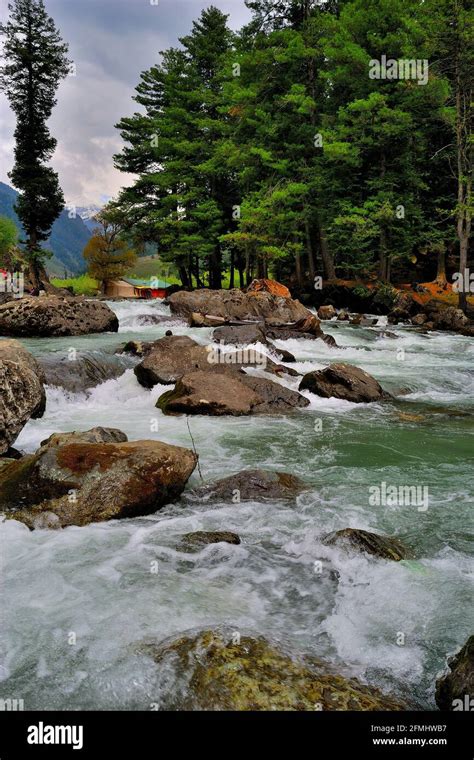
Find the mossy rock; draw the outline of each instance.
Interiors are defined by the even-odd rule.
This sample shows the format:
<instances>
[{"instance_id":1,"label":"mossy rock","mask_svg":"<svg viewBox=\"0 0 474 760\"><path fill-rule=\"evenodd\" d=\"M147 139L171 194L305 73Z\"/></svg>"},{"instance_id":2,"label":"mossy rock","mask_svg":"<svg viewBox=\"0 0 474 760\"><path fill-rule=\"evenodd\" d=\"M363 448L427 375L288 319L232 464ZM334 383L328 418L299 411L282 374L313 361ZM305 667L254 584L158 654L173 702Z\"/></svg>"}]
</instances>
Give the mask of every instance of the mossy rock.
<instances>
[{"instance_id":1,"label":"mossy rock","mask_svg":"<svg viewBox=\"0 0 474 760\"><path fill-rule=\"evenodd\" d=\"M411 556L407 548L396 538L373 533L355 528L347 528L328 534L324 539L324 544L345 547L357 552L366 553L387 560L400 561Z\"/></svg>"},{"instance_id":2,"label":"mossy rock","mask_svg":"<svg viewBox=\"0 0 474 760\"><path fill-rule=\"evenodd\" d=\"M263 638L254 638L208 630L155 645L147 645L146 650L161 668L174 669L179 688L171 695L165 695L164 700L167 709L191 710L258 711L310 711L321 710L338 711L351 710L368 711L381 710L400 711L408 708L395 698L383 694L376 688L365 685L353 678L347 678L331 671L329 667L321 663L299 661L280 651Z\"/></svg>"}]
</instances>

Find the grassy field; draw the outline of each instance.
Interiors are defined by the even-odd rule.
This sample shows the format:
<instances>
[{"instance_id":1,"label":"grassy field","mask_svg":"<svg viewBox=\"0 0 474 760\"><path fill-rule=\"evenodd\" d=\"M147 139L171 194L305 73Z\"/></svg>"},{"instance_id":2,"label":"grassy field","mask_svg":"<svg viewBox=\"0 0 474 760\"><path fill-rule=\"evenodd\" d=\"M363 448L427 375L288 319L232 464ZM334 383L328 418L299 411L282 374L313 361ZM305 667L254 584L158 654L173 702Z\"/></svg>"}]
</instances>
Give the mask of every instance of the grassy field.
<instances>
[{"instance_id":1,"label":"grassy field","mask_svg":"<svg viewBox=\"0 0 474 760\"><path fill-rule=\"evenodd\" d=\"M71 287L76 295L85 295L89 296L96 295L99 288L98 282L86 274L85 275L81 275L74 278L65 279L55 278L51 278L51 283L57 287L64 288Z\"/></svg>"}]
</instances>

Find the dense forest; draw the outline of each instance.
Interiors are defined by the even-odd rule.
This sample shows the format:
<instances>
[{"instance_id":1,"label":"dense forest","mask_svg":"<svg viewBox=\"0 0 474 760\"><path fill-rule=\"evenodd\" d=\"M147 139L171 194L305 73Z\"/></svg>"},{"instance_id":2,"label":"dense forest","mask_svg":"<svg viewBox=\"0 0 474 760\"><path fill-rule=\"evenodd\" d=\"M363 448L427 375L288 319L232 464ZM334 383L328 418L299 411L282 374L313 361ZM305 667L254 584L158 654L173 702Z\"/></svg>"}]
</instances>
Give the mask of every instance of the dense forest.
<instances>
[{"instance_id":1,"label":"dense forest","mask_svg":"<svg viewBox=\"0 0 474 760\"><path fill-rule=\"evenodd\" d=\"M221 287L223 272L230 270L230 286L248 284L252 277L272 275L302 289L316 277L388 281L414 281L419 276L445 282L447 260L461 273L467 265L472 206L472 163L473 13L471 0L331 0L323 4L310 0L247 0L253 20L238 33L231 32L225 14L213 7L206 9L177 47L162 51L161 62L142 73L134 98L142 110L117 124L126 146L114 159L119 170L139 176L132 186L123 190L116 204L136 242L156 242L163 260L175 263L184 285Z\"/></svg>"}]
</instances>

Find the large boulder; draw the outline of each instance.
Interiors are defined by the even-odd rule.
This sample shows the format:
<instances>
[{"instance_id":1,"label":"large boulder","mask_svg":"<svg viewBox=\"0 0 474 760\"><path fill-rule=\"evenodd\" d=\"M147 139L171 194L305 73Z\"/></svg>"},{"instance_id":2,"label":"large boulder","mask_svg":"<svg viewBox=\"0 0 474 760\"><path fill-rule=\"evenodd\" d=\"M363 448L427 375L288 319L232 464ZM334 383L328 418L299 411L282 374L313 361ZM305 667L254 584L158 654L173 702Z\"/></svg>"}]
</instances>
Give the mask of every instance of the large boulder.
<instances>
[{"instance_id":1,"label":"large boulder","mask_svg":"<svg viewBox=\"0 0 474 760\"><path fill-rule=\"evenodd\" d=\"M128 442L89 442L87 433L54 435L34 454L12 463L0 471L0 506L8 511L8 517L25 523L29 528L79 526L102 521L149 514L177 498L183 490L197 463L197 456L190 450L151 440ZM117 431L97 430L89 431L92 441L117 437Z\"/></svg>"},{"instance_id":2,"label":"large boulder","mask_svg":"<svg viewBox=\"0 0 474 760\"><path fill-rule=\"evenodd\" d=\"M457 654L448 659L448 671L436 681L436 703L440 710L447 711L474 711L474 634L467 641Z\"/></svg>"},{"instance_id":3,"label":"large boulder","mask_svg":"<svg viewBox=\"0 0 474 760\"><path fill-rule=\"evenodd\" d=\"M366 711L381 710L400 711L408 708L395 698L381 693L378 689L363 684L356 679L340 675L329 665L312 659L302 660L293 658L261 637L255 638L235 632L208 631L191 632L176 639L155 644L148 642L142 645L142 651L151 657L168 676L167 683L174 685L168 691L165 687L162 699L162 709L173 710L239 711L316 711L357 710Z\"/></svg>"},{"instance_id":4,"label":"large boulder","mask_svg":"<svg viewBox=\"0 0 474 760\"><path fill-rule=\"evenodd\" d=\"M30 296L0 305L0 335L19 337L29 337L74 336L92 333L109 332L117 332L119 325L117 317L105 302L53 296L45 296L39 297Z\"/></svg>"},{"instance_id":5,"label":"large boulder","mask_svg":"<svg viewBox=\"0 0 474 760\"><path fill-rule=\"evenodd\" d=\"M174 389L165 393L158 399L157 406L166 414L202 414L216 416L226 415L239 416L254 413L265 413L284 412L307 406L310 402L298 393L270 380L234 372L213 372L198 370L186 374L178 380Z\"/></svg>"},{"instance_id":6,"label":"large boulder","mask_svg":"<svg viewBox=\"0 0 474 760\"><path fill-rule=\"evenodd\" d=\"M470 320L462 310L431 298L424 306L424 312L427 317L427 321L433 323L433 329L438 330L461 331L469 326Z\"/></svg>"},{"instance_id":7,"label":"large boulder","mask_svg":"<svg viewBox=\"0 0 474 760\"><path fill-rule=\"evenodd\" d=\"M199 344L187 336L169 336L157 340L144 349L144 359L133 369L140 384L147 388L160 384L174 384L185 374L199 370L206 372L234 374L239 372L246 367L253 367L257 369L263 369L278 375L282 372L292 374L296 372L277 364L270 359L266 355L252 349L245 349L241 351L222 351L218 346L211 344L204 346Z\"/></svg>"},{"instance_id":8,"label":"large boulder","mask_svg":"<svg viewBox=\"0 0 474 760\"><path fill-rule=\"evenodd\" d=\"M99 426L86 431L76 431L52 434L49 438L41 442L40 447L57 447L72 443L123 443L128 441L127 435L117 428L105 428Z\"/></svg>"},{"instance_id":9,"label":"large boulder","mask_svg":"<svg viewBox=\"0 0 474 760\"><path fill-rule=\"evenodd\" d=\"M306 390L326 398L333 397L357 403L365 403L383 400L389 398L389 394L385 392L377 381L372 376L356 366L344 363L338 363L321 370L308 373L304 376L299 386L299 390Z\"/></svg>"},{"instance_id":10,"label":"large boulder","mask_svg":"<svg viewBox=\"0 0 474 760\"><path fill-rule=\"evenodd\" d=\"M193 313L198 313L223 318L227 320L240 320L277 319L283 322L296 322L307 317L310 313L299 301L279 296L260 290L245 293L239 289L225 290L209 290L203 289L190 292L180 291L170 296L168 302L172 313L189 319Z\"/></svg>"},{"instance_id":11,"label":"large boulder","mask_svg":"<svg viewBox=\"0 0 474 760\"><path fill-rule=\"evenodd\" d=\"M72 358L63 354L55 353L47 354L37 359L44 373L45 381L48 386L59 387L74 393L85 391L111 379L115 379L121 376L126 370L128 366L132 367L132 361L115 355L100 353L100 354L89 351Z\"/></svg>"},{"instance_id":12,"label":"large boulder","mask_svg":"<svg viewBox=\"0 0 474 760\"><path fill-rule=\"evenodd\" d=\"M45 410L46 398L44 387L44 377L40 367L32 355L17 340L0 340L0 386L2 390L0 401L0 455L6 453L30 418L37 418L42 416Z\"/></svg>"},{"instance_id":13,"label":"large boulder","mask_svg":"<svg viewBox=\"0 0 474 760\"><path fill-rule=\"evenodd\" d=\"M361 553L366 553L387 560L399 561L409 557L409 552L398 539L354 528L347 528L329 534L325 537L323 542L328 545L334 545L343 548L347 548L353 551Z\"/></svg>"},{"instance_id":14,"label":"large boulder","mask_svg":"<svg viewBox=\"0 0 474 760\"><path fill-rule=\"evenodd\" d=\"M293 501L301 493L308 488L307 484L295 475L283 472L278 472L256 469L252 470L245 470L212 483L204 485L190 492L190 496L202 498L208 501L224 501L230 503L238 503L242 501L288 500Z\"/></svg>"}]
</instances>

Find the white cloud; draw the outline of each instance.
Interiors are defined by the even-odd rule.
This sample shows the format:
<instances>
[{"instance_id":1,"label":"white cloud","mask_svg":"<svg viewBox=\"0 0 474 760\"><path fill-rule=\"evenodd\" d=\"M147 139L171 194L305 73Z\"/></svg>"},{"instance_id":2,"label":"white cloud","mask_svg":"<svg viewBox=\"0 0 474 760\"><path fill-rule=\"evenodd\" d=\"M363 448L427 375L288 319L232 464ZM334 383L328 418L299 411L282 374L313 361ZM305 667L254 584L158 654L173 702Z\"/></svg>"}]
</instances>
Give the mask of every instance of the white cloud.
<instances>
[{"instance_id":1,"label":"white cloud","mask_svg":"<svg viewBox=\"0 0 474 760\"><path fill-rule=\"evenodd\" d=\"M68 203L83 205L100 202L103 195L114 197L122 186L131 184L133 178L117 171L113 165L113 154L119 152L122 144L120 136L114 125L124 116L132 114L139 109L132 97L141 72L159 61L159 51L178 44L178 38L189 33L193 20L198 18L202 9L212 4L230 15L229 24L237 29L250 17L242 0L159 0L158 5L152 5L149 0L46 0L46 7L70 47L69 56L76 65L76 76L69 76L61 85L58 92L58 102L49 124L52 133L59 142L52 163L57 172ZM2 94L0 100L0 180L9 183L7 175L13 164L15 118ZM1 18L5 20L6 10L2 10Z\"/></svg>"}]
</instances>

